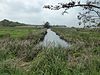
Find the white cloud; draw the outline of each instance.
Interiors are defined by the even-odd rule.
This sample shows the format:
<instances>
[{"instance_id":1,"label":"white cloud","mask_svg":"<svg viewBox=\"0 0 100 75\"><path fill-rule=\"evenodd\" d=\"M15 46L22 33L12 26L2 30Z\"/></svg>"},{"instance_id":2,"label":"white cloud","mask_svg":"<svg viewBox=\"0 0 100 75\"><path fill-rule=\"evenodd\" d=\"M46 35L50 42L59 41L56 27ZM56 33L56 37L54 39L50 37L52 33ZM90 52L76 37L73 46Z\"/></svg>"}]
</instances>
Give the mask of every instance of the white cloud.
<instances>
[{"instance_id":1,"label":"white cloud","mask_svg":"<svg viewBox=\"0 0 100 75\"><path fill-rule=\"evenodd\" d=\"M48 21L52 24L64 24L68 26L68 25L72 26L77 25L77 20L76 16L77 16L78 9L72 9L67 11L71 13L63 15L61 15L61 14L63 10L55 11L53 11L46 9L43 8L43 5L48 4L56 4L60 2L65 2L70 0L0 0L0 20L4 19L5 18L12 20L13 20L26 23L33 24L41 24L46 21Z\"/></svg>"}]
</instances>

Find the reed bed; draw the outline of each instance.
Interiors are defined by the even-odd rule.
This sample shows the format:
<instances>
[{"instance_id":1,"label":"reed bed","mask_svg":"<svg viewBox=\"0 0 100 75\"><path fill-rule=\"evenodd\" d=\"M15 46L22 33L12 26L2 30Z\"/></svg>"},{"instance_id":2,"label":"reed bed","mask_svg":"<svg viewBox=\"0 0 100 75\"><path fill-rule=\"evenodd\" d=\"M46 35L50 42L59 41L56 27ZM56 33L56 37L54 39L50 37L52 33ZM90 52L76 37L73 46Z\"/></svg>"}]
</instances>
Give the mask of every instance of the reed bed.
<instances>
[{"instance_id":1,"label":"reed bed","mask_svg":"<svg viewBox=\"0 0 100 75\"><path fill-rule=\"evenodd\" d=\"M3 37L1 41L0 39L0 75L100 75L100 29L88 29L70 28L53 28L52 30L56 32L61 38L65 40L71 44L71 46L67 48L55 47L50 48L38 46L35 45L40 42L41 38L42 37L43 37L45 33L45 29L36 29L36 34L34 31L29 33L28 35L23 37L17 38L16 39L12 37L4 38Z\"/></svg>"}]
</instances>

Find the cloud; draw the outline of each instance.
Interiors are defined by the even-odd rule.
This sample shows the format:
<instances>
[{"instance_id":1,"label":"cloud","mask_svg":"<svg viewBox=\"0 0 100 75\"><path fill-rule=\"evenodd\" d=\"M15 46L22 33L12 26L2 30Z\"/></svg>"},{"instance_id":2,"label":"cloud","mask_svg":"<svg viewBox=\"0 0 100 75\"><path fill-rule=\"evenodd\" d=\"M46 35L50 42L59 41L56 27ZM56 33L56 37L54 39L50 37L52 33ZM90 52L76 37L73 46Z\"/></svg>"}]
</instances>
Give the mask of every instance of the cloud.
<instances>
[{"instance_id":1,"label":"cloud","mask_svg":"<svg viewBox=\"0 0 100 75\"><path fill-rule=\"evenodd\" d=\"M37 13L41 11L40 4L40 3L33 0L34 1L30 0L31 1L23 0L4 0L6 1L2 1L0 4L1 11L5 11L7 13L11 12L11 13L15 12L14 13L16 12L19 13L23 12L21 13ZM7 9L7 11L4 10Z\"/></svg>"},{"instance_id":2,"label":"cloud","mask_svg":"<svg viewBox=\"0 0 100 75\"><path fill-rule=\"evenodd\" d=\"M61 14L63 10L57 11L53 11L46 9L43 8L43 5L50 4L56 4L62 2L66 2L66 0L0 0L0 20L6 18L12 20L26 23L33 24L42 24L47 21L48 21L52 24L63 24L72 26L76 24L77 24L77 19L75 15L77 15L78 9L73 9L67 11L71 13L65 15L61 15Z\"/></svg>"}]
</instances>

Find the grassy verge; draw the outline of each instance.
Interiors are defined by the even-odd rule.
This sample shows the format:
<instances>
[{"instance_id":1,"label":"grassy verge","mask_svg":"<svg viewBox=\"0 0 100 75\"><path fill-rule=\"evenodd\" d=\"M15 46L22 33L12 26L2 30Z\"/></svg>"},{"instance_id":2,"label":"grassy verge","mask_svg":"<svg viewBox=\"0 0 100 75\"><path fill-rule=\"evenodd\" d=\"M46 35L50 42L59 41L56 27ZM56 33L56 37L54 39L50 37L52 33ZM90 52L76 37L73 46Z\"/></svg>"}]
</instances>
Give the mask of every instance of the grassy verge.
<instances>
[{"instance_id":1,"label":"grassy verge","mask_svg":"<svg viewBox=\"0 0 100 75\"><path fill-rule=\"evenodd\" d=\"M72 44L72 46L68 48L51 48L35 47L37 43L38 43L40 38L44 35L45 30L39 29L33 29L26 37L26 35L23 37L7 37L9 38L2 37L2 40L0 40L0 61L0 75L99 75L100 73L100 34L100 29L81 29L59 28L53 28L55 29L51 29L54 31L64 39ZM35 30L36 32L32 31ZM38 41L37 40L38 38Z\"/></svg>"},{"instance_id":2,"label":"grassy verge","mask_svg":"<svg viewBox=\"0 0 100 75\"><path fill-rule=\"evenodd\" d=\"M0 40L0 75L6 74L9 75L22 75L22 74L23 72L23 74L24 75L24 71L20 73L20 69L21 67L21 71L25 70L26 72L26 70L29 66L30 62L29 61L33 60L37 55L41 49L41 47L36 48L35 46L42 40L44 36L46 31L45 29L31 28L12 28L10 27L6 28L0 28L0 37L1 35ZM9 37L8 35L9 33Z\"/></svg>"},{"instance_id":3,"label":"grassy verge","mask_svg":"<svg viewBox=\"0 0 100 75\"><path fill-rule=\"evenodd\" d=\"M70 65L68 65L73 73L75 73L72 75L99 75L100 73L100 29L87 29L71 28L55 28L51 30L55 31L59 36L60 34L60 37L73 44L72 45L72 46L68 52L68 62L66 62Z\"/></svg>"}]
</instances>

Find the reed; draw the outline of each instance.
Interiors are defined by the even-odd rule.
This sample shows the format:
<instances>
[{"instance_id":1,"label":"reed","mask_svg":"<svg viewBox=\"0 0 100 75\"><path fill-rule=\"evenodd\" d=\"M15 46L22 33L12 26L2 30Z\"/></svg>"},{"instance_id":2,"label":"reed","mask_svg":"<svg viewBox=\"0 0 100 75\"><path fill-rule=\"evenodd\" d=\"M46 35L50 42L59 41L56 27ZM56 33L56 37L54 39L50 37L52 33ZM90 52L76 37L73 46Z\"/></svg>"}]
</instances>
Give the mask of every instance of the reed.
<instances>
[{"instance_id":1,"label":"reed","mask_svg":"<svg viewBox=\"0 0 100 75\"><path fill-rule=\"evenodd\" d=\"M53 28L52 30L56 32L61 38L67 41L71 44L71 46L67 48L55 47L49 48L38 46L37 47L37 43L39 43L42 36L42 40L45 33L45 29L34 29L28 33L29 34L22 37L11 37L12 36L10 33L10 37L4 38L6 37L4 37L0 38L0 75L99 75L100 73L100 29L88 29L70 28Z\"/></svg>"}]
</instances>

